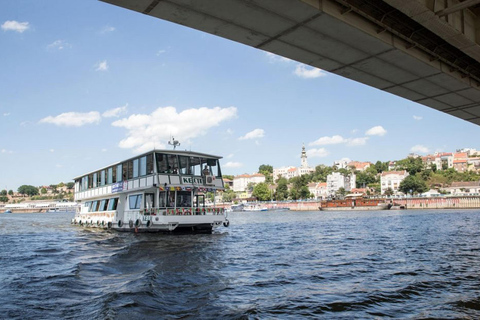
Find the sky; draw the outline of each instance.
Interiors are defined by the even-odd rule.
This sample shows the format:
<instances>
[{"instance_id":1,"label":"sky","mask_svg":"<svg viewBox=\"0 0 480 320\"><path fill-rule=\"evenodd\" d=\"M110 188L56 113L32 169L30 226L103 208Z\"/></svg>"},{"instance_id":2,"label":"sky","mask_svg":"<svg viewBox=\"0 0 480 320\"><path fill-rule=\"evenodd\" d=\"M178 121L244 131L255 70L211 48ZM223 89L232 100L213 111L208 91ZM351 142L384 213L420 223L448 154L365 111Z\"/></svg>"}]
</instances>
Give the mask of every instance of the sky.
<instances>
[{"instance_id":1,"label":"sky","mask_svg":"<svg viewBox=\"0 0 480 320\"><path fill-rule=\"evenodd\" d=\"M2 134L0 141L0 189L14 190L25 184L37 186L70 182L75 177L152 149L171 149L167 143L172 136L181 143L179 149L197 151L221 156L222 174L234 175L257 172L260 165L267 164L274 167L299 166L302 146L306 147L309 166L330 165L341 159L376 162L402 159L412 152L423 155L444 151L451 152L461 148L479 148L480 127L402 98L300 63L209 34L94 0L74 1L3 0L0 5L0 123Z\"/></svg>"}]
</instances>

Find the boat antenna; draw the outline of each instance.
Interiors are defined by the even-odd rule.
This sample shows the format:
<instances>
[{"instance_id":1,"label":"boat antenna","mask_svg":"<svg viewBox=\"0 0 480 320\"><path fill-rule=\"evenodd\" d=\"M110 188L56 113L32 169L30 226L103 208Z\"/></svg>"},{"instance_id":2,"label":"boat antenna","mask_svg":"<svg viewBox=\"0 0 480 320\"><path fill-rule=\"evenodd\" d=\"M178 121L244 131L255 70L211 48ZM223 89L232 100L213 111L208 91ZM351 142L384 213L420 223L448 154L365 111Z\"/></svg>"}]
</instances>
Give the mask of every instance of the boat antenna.
<instances>
[{"instance_id":1,"label":"boat antenna","mask_svg":"<svg viewBox=\"0 0 480 320\"><path fill-rule=\"evenodd\" d=\"M168 144L173 145L174 151L178 145L179 147L180 145L180 143L177 139L176 141L172 135L171 141L168 141Z\"/></svg>"}]
</instances>

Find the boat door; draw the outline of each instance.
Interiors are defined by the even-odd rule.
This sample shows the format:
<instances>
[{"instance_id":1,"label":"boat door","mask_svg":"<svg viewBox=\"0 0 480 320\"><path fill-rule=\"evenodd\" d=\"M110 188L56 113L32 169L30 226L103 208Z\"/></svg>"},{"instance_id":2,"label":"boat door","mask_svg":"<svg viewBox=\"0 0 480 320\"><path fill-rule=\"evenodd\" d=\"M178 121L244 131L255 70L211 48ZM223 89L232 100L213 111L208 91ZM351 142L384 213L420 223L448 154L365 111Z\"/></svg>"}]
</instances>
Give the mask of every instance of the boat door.
<instances>
[{"instance_id":1,"label":"boat door","mask_svg":"<svg viewBox=\"0 0 480 320\"><path fill-rule=\"evenodd\" d=\"M205 208L205 195L201 194L199 195L195 195L194 207L196 208L195 212L198 214L201 214L202 211L199 209Z\"/></svg>"}]
</instances>

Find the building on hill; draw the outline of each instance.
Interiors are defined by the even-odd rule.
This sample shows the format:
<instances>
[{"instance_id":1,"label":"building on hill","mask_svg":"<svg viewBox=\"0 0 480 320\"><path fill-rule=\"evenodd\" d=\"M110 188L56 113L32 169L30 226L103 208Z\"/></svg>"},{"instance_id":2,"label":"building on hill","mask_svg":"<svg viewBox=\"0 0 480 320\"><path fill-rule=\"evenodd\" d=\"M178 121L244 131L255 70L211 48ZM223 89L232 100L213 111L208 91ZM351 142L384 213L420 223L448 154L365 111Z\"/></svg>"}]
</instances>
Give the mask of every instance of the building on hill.
<instances>
[{"instance_id":1,"label":"building on hill","mask_svg":"<svg viewBox=\"0 0 480 320\"><path fill-rule=\"evenodd\" d=\"M328 175L327 176L327 192L329 196L333 196L340 188L344 188L345 191L350 192L356 185L356 175L352 173L352 174L345 176L343 175L339 172L334 172Z\"/></svg>"},{"instance_id":2,"label":"building on hill","mask_svg":"<svg viewBox=\"0 0 480 320\"><path fill-rule=\"evenodd\" d=\"M451 186L443 189L453 195L459 195L459 194L463 195L468 194L472 195L476 195L480 194L480 181L469 181L465 182L452 182Z\"/></svg>"},{"instance_id":3,"label":"building on hill","mask_svg":"<svg viewBox=\"0 0 480 320\"><path fill-rule=\"evenodd\" d=\"M324 199L328 197L327 187L327 183L325 182L312 182L307 185L310 193L313 194L315 199Z\"/></svg>"},{"instance_id":4,"label":"building on hill","mask_svg":"<svg viewBox=\"0 0 480 320\"><path fill-rule=\"evenodd\" d=\"M390 188L395 194L398 193L400 184L409 174L406 170L402 170L400 171L388 171L382 172L380 181L381 187L381 194L383 194Z\"/></svg>"},{"instance_id":5,"label":"building on hill","mask_svg":"<svg viewBox=\"0 0 480 320\"><path fill-rule=\"evenodd\" d=\"M354 170L362 171L362 172L369 168L371 165L372 167L372 163L368 162L367 162L352 161L347 164L347 168L354 168Z\"/></svg>"},{"instance_id":6,"label":"building on hill","mask_svg":"<svg viewBox=\"0 0 480 320\"><path fill-rule=\"evenodd\" d=\"M273 171L273 176L274 180L276 180L281 177L283 177L287 179L292 179L290 178L301 176L305 174L309 174L314 172L316 170L313 168L308 166L307 155L305 150L305 146L303 144L302 148L301 157L301 166L297 168L297 167L292 166L277 168L276 167Z\"/></svg>"},{"instance_id":7,"label":"building on hill","mask_svg":"<svg viewBox=\"0 0 480 320\"><path fill-rule=\"evenodd\" d=\"M247 191L249 183L257 184L260 183L265 182L266 179L264 175L259 173L256 173L251 175L245 174L237 176L234 177L233 184L233 191L236 192L243 192Z\"/></svg>"}]
</instances>

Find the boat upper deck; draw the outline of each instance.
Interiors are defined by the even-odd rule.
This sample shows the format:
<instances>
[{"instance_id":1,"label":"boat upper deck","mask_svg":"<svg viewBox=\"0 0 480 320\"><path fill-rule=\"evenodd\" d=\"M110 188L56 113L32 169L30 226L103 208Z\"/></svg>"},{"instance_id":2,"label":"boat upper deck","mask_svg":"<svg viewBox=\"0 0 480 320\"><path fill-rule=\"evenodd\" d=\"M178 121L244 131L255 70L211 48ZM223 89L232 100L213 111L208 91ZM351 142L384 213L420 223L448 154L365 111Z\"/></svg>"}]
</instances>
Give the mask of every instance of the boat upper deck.
<instances>
[{"instance_id":1,"label":"boat upper deck","mask_svg":"<svg viewBox=\"0 0 480 320\"><path fill-rule=\"evenodd\" d=\"M204 189L208 191L224 188L219 161L222 157L213 155L188 151L166 150L154 150L110 165L74 178L75 182L75 200L81 200L105 196L111 194L151 188L183 187Z\"/></svg>"}]
</instances>

